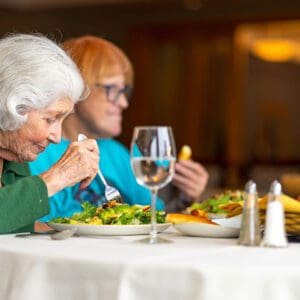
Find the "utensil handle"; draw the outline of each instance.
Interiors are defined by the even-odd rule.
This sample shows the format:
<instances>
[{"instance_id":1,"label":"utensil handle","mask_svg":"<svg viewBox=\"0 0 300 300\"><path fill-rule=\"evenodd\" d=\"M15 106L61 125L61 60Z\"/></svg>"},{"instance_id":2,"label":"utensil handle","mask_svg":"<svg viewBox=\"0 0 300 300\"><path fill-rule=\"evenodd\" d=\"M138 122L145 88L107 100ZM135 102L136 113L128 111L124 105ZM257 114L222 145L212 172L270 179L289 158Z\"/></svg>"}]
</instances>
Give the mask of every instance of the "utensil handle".
<instances>
[{"instance_id":1,"label":"utensil handle","mask_svg":"<svg viewBox=\"0 0 300 300\"><path fill-rule=\"evenodd\" d=\"M99 168L98 170L98 174L101 180L106 187L108 185L105 179L100 170ZM87 138L84 134L80 133L79 135L78 133L78 137L77 140L80 141L86 140Z\"/></svg>"},{"instance_id":2,"label":"utensil handle","mask_svg":"<svg viewBox=\"0 0 300 300\"><path fill-rule=\"evenodd\" d=\"M77 140L80 141L86 140L87 138L84 134L80 133L79 135L78 133L78 137Z\"/></svg>"},{"instance_id":3,"label":"utensil handle","mask_svg":"<svg viewBox=\"0 0 300 300\"><path fill-rule=\"evenodd\" d=\"M99 168L98 173L98 174L104 185L107 186L108 185L105 179L100 170Z\"/></svg>"}]
</instances>

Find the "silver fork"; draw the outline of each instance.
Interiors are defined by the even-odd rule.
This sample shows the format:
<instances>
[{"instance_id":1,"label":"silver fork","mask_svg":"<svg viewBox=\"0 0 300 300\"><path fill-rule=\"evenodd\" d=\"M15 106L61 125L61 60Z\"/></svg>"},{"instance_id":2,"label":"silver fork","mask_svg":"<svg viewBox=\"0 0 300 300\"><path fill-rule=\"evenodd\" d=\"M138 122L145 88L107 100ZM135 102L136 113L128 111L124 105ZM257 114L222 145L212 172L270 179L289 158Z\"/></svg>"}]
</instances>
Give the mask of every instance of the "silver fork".
<instances>
[{"instance_id":1,"label":"silver fork","mask_svg":"<svg viewBox=\"0 0 300 300\"><path fill-rule=\"evenodd\" d=\"M23 238L35 236L49 236L54 240L63 240L67 239L71 237L76 233L77 229L78 228L74 228L70 229L66 229L58 232L53 230L42 232L33 232L19 233L14 236Z\"/></svg>"},{"instance_id":2,"label":"silver fork","mask_svg":"<svg viewBox=\"0 0 300 300\"><path fill-rule=\"evenodd\" d=\"M109 185L103 175L99 167L98 171L98 175L103 183L105 188L105 197L108 203L109 201L115 200L116 202L123 203L123 199L119 191L114 187ZM78 141L82 141L88 138L83 134L79 134L78 137Z\"/></svg>"}]
</instances>

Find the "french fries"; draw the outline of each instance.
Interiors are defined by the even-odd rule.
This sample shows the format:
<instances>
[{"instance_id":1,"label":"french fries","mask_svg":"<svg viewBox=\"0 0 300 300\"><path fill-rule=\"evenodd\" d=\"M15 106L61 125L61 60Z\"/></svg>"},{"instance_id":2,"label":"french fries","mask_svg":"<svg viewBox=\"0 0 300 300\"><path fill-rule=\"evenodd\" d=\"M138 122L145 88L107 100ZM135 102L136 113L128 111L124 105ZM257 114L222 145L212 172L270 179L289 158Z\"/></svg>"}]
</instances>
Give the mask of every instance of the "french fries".
<instances>
[{"instance_id":1,"label":"french fries","mask_svg":"<svg viewBox=\"0 0 300 300\"><path fill-rule=\"evenodd\" d=\"M180 213L168 213L166 217L166 222L169 222L174 224L191 223L203 223L208 224L217 225L219 224L215 223L205 216L201 215L184 214Z\"/></svg>"},{"instance_id":2,"label":"french fries","mask_svg":"<svg viewBox=\"0 0 300 300\"><path fill-rule=\"evenodd\" d=\"M190 146L186 145L184 145L181 149L179 153L178 158L179 162L181 160L189 160L191 158L192 154L192 150Z\"/></svg>"}]
</instances>

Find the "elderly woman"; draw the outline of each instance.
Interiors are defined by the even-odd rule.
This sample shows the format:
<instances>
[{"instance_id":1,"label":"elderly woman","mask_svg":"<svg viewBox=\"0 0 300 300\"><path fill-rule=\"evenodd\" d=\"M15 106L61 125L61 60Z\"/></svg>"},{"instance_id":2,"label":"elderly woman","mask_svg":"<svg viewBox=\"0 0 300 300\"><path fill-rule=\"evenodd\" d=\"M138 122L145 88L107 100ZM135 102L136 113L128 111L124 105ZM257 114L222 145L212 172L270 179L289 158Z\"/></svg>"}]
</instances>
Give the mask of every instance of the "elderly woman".
<instances>
[{"instance_id":1,"label":"elderly woman","mask_svg":"<svg viewBox=\"0 0 300 300\"><path fill-rule=\"evenodd\" d=\"M55 165L38 176L29 176L29 169L26 162L35 160L39 154L51 143L59 143L61 138L61 131L62 121L73 109L74 104L80 99L84 91L84 84L76 66L67 54L54 43L45 37L19 34L0 39L0 172L1 176L0 199L0 233L32 231L35 220L49 213L49 197L61 190L80 182L81 188L86 188L92 180L97 172L99 160L98 148L94 140L89 140L71 143L66 151Z\"/></svg>"},{"instance_id":2,"label":"elderly woman","mask_svg":"<svg viewBox=\"0 0 300 300\"><path fill-rule=\"evenodd\" d=\"M130 61L122 50L108 41L94 36L84 36L66 41L63 46L70 54L79 67L91 91L87 99L75 105L75 112L67 117L63 124L63 139L58 145L51 145L37 160L29 165L34 174L39 174L49 168L65 150L72 140L76 140L78 133L82 132L87 136L97 139L101 155L100 167L107 181L118 189L127 203L132 204L150 204L150 194L147 188L138 185L131 169L129 152L125 147L113 138L119 135L122 130L122 114L128 106L133 82L133 69ZM191 160L177 163L176 174L173 183L177 185L184 195L184 200L180 198L173 198L166 202L166 209L172 211L181 209L193 200L198 200L207 182L207 171L198 163ZM51 198L51 214L42 219L46 221L57 216L68 216L81 209L81 202L88 201L96 205L101 204L104 197L104 185L97 176L89 187L81 190L76 186L68 188ZM157 208L164 209L164 202L159 198Z\"/></svg>"}]
</instances>

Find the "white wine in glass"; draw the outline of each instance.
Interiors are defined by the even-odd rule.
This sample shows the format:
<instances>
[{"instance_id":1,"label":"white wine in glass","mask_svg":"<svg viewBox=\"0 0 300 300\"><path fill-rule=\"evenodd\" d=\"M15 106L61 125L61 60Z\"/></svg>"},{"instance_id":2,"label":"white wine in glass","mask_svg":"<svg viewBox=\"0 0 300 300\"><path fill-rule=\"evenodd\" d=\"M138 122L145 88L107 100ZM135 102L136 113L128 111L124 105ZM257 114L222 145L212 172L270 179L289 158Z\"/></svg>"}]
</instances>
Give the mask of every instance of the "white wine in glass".
<instances>
[{"instance_id":1,"label":"white wine in glass","mask_svg":"<svg viewBox=\"0 0 300 300\"><path fill-rule=\"evenodd\" d=\"M138 183L139 184L148 188L151 192L151 224L150 237L144 241L153 244L167 241L157 236L156 213L156 202L158 189L162 188L171 181L174 174L176 157L176 149L172 130L170 127L162 126L146 126L142 127L135 127L134 130L131 146L131 162L134 174Z\"/></svg>"}]
</instances>

